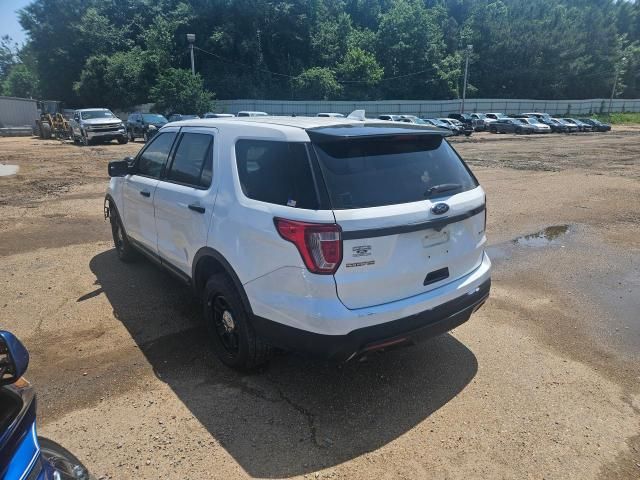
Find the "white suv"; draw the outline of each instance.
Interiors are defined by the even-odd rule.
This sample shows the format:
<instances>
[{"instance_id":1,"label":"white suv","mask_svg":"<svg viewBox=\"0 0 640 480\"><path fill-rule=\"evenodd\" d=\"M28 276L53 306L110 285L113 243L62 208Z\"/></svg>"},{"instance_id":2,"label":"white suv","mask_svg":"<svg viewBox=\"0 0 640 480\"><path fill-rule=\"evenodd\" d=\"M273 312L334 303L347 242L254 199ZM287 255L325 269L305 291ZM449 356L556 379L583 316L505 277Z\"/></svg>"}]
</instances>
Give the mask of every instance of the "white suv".
<instances>
[{"instance_id":1,"label":"white suv","mask_svg":"<svg viewBox=\"0 0 640 480\"><path fill-rule=\"evenodd\" d=\"M266 361L273 347L305 352L343 361L366 352L445 332L465 322L489 297L491 262L484 251L486 218L485 193L469 169L445 139L443 130L419 125L372 120L300 117L255 117L188 120L167 125L132 159L109 163L110 184L105 202L105 215L109 217L119 258L128 262L140 251L190 284L201 299L213 349L224 363L235 368L250 368Z\"/></svg>"}]
</instances>

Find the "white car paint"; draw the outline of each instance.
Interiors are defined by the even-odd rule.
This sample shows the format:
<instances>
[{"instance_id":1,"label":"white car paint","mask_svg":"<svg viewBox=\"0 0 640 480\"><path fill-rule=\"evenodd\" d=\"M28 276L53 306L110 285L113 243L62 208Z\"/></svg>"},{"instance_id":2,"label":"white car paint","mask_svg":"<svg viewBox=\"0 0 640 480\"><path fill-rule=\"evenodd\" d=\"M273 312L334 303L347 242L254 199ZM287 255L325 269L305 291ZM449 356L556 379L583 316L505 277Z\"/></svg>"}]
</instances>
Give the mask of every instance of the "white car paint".
<instances>
[{"instance_id":1,"label":"white car paint","mask_svg":"<svg viewBox=\"0 0 640 480\"><path fill-rule=\"evenodd\" d=\"M432 309L450 300L475 292L478 286L490 279L491 262L484 251L486 240L484 214L478 214L442 228L342 241L343 260L334 275L313 274L307 269L295 245L283 239L274 226L274 217L304 222L338 224L344 232L409 225L436 218L429 208L445 200L450 208L448 215L453 216L485 205L485 193L481 187L436 199L386 206L337 210L311 210L253 200L244 195L237 170L235 144L240 139L259 139L309 143L307 128L351 125L360 126L365 122L332 117L236 117L180 121L162 128L159 133L173 131L205 133L214 136L212 185L204 190L165 181L133 175L112 178L107 192L123 219L126 232L189 277L192 273L194 255L202 247L211 247L221 254L231 266L241 283L254 314L277 323L310 332L328 335L344 335L357 329L389 322ZM422 284L426 273L446 265L452 274L446 279L426 286ZM366 123L395 128L400 125L381 120L367 120ZM365 259L373 264L357 266L362 248L371 254ZM194 203L203 207L204 213L193 212L187 206ZM146 189L152 194L146 198L139 194Z\"/></svg>"}]
</instances>

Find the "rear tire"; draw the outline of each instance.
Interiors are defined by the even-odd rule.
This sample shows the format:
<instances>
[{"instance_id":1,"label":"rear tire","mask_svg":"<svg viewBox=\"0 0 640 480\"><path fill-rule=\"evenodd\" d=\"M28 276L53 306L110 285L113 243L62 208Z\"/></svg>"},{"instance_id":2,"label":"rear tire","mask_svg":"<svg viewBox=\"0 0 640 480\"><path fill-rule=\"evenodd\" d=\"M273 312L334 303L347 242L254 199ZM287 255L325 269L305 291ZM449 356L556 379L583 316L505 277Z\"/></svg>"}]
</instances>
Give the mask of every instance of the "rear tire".
<instances>
[{"instance_id":1,"label":"rear tire","mask_svg":"<svg viewBox=\"0 0 640 480\"><path fill-rule=\"evenodd\" d=\"M40 446L41 455L58 471L61 479L69 479L88 480L91 478L87 469L80 461L77 457L56 442L42 437L38 437L38 442Z\"/></svg>"},{"instance_id":2,"label":"rear tire","mask_svg":"<svg viewBox=\"0 0 640 480\"><path fill-rule=\"evenodd\" d=\"M45 139L51 139L52 132L50 123L43 123L41 124L41 128L42 138Z\"/></svg>"},{"instance_id":3,"label":"rear tire","mask_svg":"<svg viewBox=\"0 0 640 480\"><path fill-rule=\"evenodd\" d=\"M203 298L203 313L214 353L226 366L240 370L251 370L267 362L272 354L272 348L256 334L236 288L228 277L222 274L218 274L210 277L205 286Z\"/></svg>"},{"instance_id":4,"label":"rear tire","mask_svg":"<svg viewBox=\"0 0 640 480\"><path fill-rule=\"evenodd\" d=\"M121 219L114 207L110 203L110 219L114 244L117 253L120 260L126 263L130 263L136 260L137 256L137 253L131 244L122 225Z\"/></svg>"}]
</instances>

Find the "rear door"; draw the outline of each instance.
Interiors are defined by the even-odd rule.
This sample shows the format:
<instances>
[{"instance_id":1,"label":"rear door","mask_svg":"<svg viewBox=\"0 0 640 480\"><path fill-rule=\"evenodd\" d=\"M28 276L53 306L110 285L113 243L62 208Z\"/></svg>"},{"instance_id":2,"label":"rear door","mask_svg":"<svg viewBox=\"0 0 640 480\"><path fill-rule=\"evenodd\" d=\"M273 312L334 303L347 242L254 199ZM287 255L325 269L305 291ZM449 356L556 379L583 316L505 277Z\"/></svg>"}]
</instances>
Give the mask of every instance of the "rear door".
<instances>
[{"instance_id":1,"label":"rear door","mask_svg":"<svg viewBox=\"0 0 640 480\"><path fill-rule=\"evenodd\" d=\"M336 220L343 230L343 260L335 275L338 296L347 308L356 309L399 300L424 293L470 273L481 264L484 249L485 199L483 190L452 148L440 135L383 136L313 141Z\"/></svg>"},{"instance_id":2,"label":"rear door","mask_svg":"<svg viewBox=\"0 0 640 480\"><path fill-rule=\"evenodd\" d=\"M135 173L126 177L123 186L124 208L123 217L125 229L128 235L152 253L157 253L157 235L155 221L155 215L153 202L159 178L166 162L179 129L174 127L164 130L153 139L138 155L135 162Z\"/></svg>"},{"instance_id":3,"label":"rear door","mask_svg":"<svg viewBox=\"0 0 640 480\"><path fill-rule=\"evenodd\" d=\"M157 187L154 199L156 228L158 233L158 251L163 260L190 276L191 272L191 263L197 250L207 244L207 234L212 216L215 198L215 191L213 177L213 163L215 143L215 128L183 128L177 141L173 157Z\"/></svg>"}]
</instances>

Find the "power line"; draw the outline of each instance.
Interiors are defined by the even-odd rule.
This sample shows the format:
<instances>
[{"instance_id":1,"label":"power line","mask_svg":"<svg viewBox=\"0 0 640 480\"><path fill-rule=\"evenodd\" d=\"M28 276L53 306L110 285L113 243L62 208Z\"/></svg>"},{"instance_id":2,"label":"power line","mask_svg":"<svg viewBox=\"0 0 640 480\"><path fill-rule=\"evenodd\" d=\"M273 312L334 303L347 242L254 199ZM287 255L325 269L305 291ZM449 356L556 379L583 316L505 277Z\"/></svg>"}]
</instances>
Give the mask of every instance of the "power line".
<instances>
[{"instance_id":1,"label":"power line","mask_svg":"<svg viewBox=\"0 0 640 480\"><path fill-rule=\"evenodd\" d=\"M222 56L195 46L193 48L227 63L239 65L260 72L291 79L297 78L297 76L290 75L272 71L267 69L257 67L238 61L228 59ZM423 70L407 74L383 78L378 81L381 82L400 79L418 75L428 72L428 69ZM336 81L343 84L348 83L370 83L370 80L343 80L337 79Z\"/></svg>"}]
</instances>

